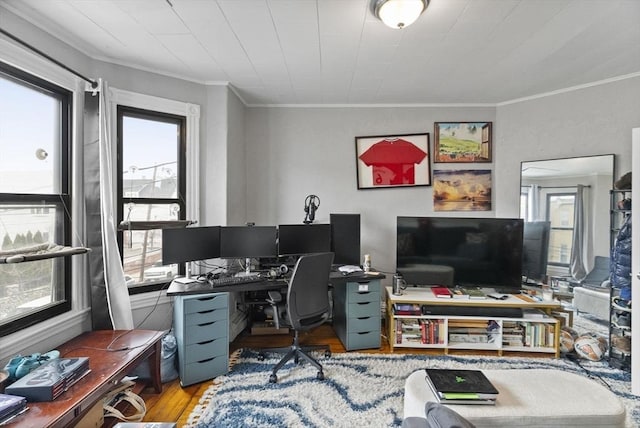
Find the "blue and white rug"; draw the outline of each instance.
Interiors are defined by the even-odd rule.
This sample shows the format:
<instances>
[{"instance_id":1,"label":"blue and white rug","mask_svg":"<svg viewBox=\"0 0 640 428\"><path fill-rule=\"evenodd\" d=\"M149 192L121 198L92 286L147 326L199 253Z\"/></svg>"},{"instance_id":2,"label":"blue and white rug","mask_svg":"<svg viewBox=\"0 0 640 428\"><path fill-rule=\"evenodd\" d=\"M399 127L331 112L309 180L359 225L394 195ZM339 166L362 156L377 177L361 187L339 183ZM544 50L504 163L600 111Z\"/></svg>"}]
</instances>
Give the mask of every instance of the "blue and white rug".
<instances>
[{"instance_id":1,"label":"blue and white rug","mask_svg":"<svg viewBox=\"0 0 640 428\"><path fill-rule=\"evenodd\" d=\"M268 383L270 371L280 358L276 355L261 362L254 351L244 350L237 354L231 371L226 375L216 378L188 419L187 427L355 427L396 427L401 425L405 379L414 371L422 368L527 369L547 368L567 371L590 377L608 387L623 400L627 409L627 426L640 427L640 398L631 394L630 373L610 368L606 362L573 361L569 359L474 356L434 356L418 355L349 353L335 354L330 358L321 358L326 378L323 382L316 379L316 369L307 364L296 366L291 361L278 372L278 384Z\"/></svg>"}]
</instances>

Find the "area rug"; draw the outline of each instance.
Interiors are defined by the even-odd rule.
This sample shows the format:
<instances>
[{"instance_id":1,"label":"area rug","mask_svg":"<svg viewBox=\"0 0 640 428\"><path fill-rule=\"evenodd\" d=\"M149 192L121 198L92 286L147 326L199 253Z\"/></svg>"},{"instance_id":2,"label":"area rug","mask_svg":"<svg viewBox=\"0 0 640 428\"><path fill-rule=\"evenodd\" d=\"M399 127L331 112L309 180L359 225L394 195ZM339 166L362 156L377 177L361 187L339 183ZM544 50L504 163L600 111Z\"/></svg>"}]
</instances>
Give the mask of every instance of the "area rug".
<instances>
[{"instance_id":1,"label":"area rug","mask_svg":"<svg viewBox=\"0 0 640 428\"><path fill-rule=\"evenodd\" d=\"M230 373L215 379L189 417L186 427L355 427L399 427L402 421L404 383L409 374L421 368L526 369L548 368L572 372L589 377L611 389L624 402L627 409L627 427L640 427L640 397L631 394L630 373L610 368L607 363L570 359L475 356L442 356L398 354L370 354L354 352L335 354L330 358L321 357L326 379L322 381L316 379L317 370L306 363L297 367L291 361L278 372L278 381L275 385L268 382L270 371L280 358L275 354L260 362L256 351L242 350L237 352Z\"/></svg>"}]
</instances>

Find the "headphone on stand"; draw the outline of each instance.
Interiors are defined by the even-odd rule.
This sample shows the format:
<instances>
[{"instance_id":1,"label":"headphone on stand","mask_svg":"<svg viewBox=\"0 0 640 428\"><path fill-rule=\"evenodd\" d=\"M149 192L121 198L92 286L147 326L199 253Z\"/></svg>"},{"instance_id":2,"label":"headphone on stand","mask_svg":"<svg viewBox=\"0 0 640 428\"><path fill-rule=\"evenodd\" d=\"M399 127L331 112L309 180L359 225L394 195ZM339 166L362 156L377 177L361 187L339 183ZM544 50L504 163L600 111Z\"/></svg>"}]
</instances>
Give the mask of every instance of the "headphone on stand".
<instances>
[{"instance_id":1,"label":"headphone on stand","mask_svg":"<svg viewBox=\"0 0 640 428\"><path fill-rule=\"evenodd\" d=\"M315 211L319 208L320 204L320 198L315 195L308 195L305 199L305 203L304 210L306 214L303 223L308 224L312 223L315 218Z\"/></svg>"}]
</instances>

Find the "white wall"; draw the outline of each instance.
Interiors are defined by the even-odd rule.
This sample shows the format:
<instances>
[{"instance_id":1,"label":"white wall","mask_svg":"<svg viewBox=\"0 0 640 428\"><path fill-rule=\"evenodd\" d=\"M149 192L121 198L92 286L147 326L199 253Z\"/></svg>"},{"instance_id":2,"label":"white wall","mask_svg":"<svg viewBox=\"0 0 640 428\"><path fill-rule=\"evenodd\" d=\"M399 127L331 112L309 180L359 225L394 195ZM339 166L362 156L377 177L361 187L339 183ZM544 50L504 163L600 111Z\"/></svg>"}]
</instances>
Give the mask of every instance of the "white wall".
<instances>
[{"instance_id":1,"label":"white wall","mask_svg":"<svg viewBox=\"0 0 640 428\"><path fill-rule=\"evenodd\" d=\"M328 223L330 213L360 213L362 225L362 254L371 254L373 266L382 271L395 271L395 222L398 215L429 215L433 213L432 187L420 187L358 190L356 178L355 136L391 135L429 132L433 146L433 127L435 121L495 121L494 107L438 108L249 108L246 115L247 161L247 204L248 220L263 224L302 223L305 214L303 210L305 197L311 193L319 196L321 203L316 216L316 223ZM493 164L475 164L474 168L490 169ZM453 164L440 164L435 167L450 168ZM457 167L470 168L469 164L456 164ZM482 216L493 216L494 212L484 212Z\"/></svg>"},{"instance_id":2,"label":"white wall","mask_svg":"<svg viewBox=\"0 0 640 428\"><path fill-rule=\"evenodd\" d=\"M371 253L374 267L384 271L395 271L395 220L398 215L434 215L498 217L519 217L520 165L521 161L615 153L618 176L630 169L630 128L640 125L640 77L637 77L534 99L492 107L300 108L248 108L246 115L247 177L247 219L261 224L301 223L304 217L303 207L305 195L316 194L322 199L316 222L327 222L331 212L362 213L362 253ZM433 213L432 187L357 190L354 137L429 132L433 149L433 127L435 121L493 121L493 162L489 164L433 164L431 168L454 169L493 169L493 210L489 212L465 212ZM600 202L608 207L608 199Z\"/></svg>"},{"instance_id":3,"label":"white wall","mask_svg":"<svg viewBox=\"0 0 640 428\"><path fill-rule=\"evenodd\" d=\"M520 161L526 161L611 153L616 154L616 178L631 169L631 143L630 130L640 124L640 76L632 78L526 101L498 106L496 117L496 150L494 178L500 185L497 212L498 216L512 216L518 214L519 182ZM602 204L608 204L608 200L603 200Z\"/></svg>"}]
</instances>

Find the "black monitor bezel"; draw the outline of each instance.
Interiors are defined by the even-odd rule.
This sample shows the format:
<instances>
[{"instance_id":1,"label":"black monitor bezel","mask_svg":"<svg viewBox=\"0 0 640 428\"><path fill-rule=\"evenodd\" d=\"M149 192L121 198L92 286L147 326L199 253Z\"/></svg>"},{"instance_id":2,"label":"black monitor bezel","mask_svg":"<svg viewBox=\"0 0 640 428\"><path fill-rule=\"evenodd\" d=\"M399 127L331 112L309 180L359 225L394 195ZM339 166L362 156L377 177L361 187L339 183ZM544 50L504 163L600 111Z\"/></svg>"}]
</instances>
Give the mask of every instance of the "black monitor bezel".
<instances>
[{"instance_id":1,"label":"black monitor bezel","mask_svg":"<svg viewBox=\"0 0 640 428\"><path fill-rule=\"evenodd\" d=\"M227 259L260 258L277 257L277 230L276 226L222 226L220 234L220 258ZM242 239L242 247L233 246L231 239L235 237L237 239ZM253 242L255 244L255 239L260 245L249 245ZM241 247L244 251L235 251ZM251 237L254 241L249 240Z\"/></svg>"}]
</instances>

